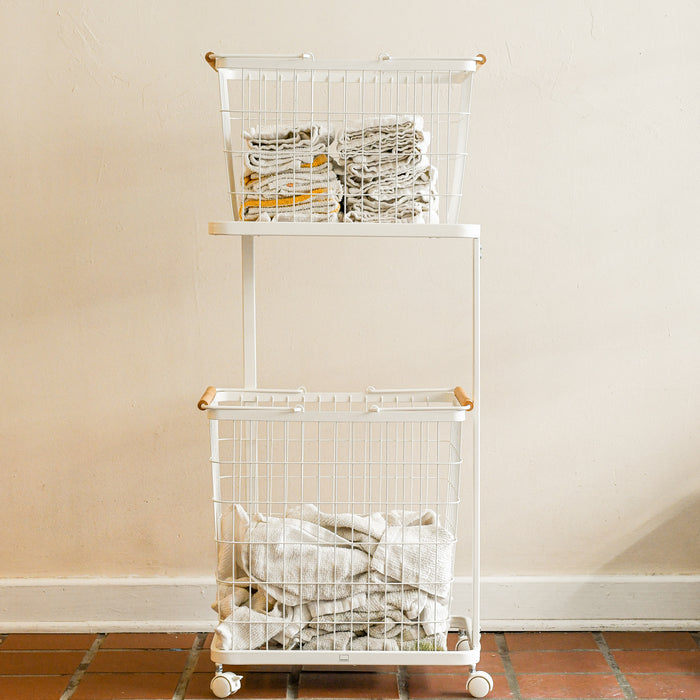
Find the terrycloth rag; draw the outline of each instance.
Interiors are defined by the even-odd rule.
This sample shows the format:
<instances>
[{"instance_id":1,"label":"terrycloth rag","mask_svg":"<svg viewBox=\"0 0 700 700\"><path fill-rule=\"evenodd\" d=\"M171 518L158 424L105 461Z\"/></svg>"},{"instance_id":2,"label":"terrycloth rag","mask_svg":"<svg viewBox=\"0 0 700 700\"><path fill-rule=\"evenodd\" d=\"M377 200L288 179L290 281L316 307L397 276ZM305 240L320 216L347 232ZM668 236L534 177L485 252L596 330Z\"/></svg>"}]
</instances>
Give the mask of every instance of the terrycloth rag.
<instances>
[{"instance_id":1,"label":"terrycloth rag","mask_svg":"<svg viewBox=\"0 0 700 700\"><path fill-rule=\"evenodd\" d=\"M286 648L349 649L444 649L449 618L446 604L451 578L455 539L439 523L434 511L360 514L323 512L310 504L287 510L284 516L249 515L239 504L221 514L217 579L219 584L217 645L221 649L255 649L272 643Z\"/></svg>"},{"instance_id":2,"label":"terrycloth rag","mask_svg":"<svg viewBox=\"0 0 700 700\"><path fill-rule=\"evenodd\" d=\"M356 122L347 128L339 132L331 150L333 157L340 163L350 160L357 162L366 162L369 156L377 154L392 154L425 153L430 143L430 133L423 130L423 120L421 116L399 115L385 115L380 118L369 118L361 122Z\"/></svg>"},{"instance_id":3,"label":"terrycloth rag","mask_svg":"<svg viewBox=\"0 0 700 700\"><path fill-rule=\"evenodd\" d=\"M263 214L270 216L270 220L279 220L280 214L287 214L294 221L296 214L304 215L311 214L325 215L326 220L335 220L340 209L339 198L330 193L326 189L321 187L308 192L265 199L256 197L246 196L240 210L240 215L243 220L260 220Z\"/></svg>"},{"instance_id":4,"label":"terrycloth rag","mask_svg":"<svg viewBox=\"0 0 700 700\"><path fill-rule=\"evenodd\" d=\"M291 195L302 192L310 192L316 189L322 188L339 199L343 194L343 189L336 175L328 166L324 168L315 168L300 172L291 172L285 171L261 176L257 173L249 173L244 179L244 185L247 193L265 198L274 198L279 195Z\"/></svg>"},{"instance_id":5,"label":"terrycloth rag","mask_svg":"<svg viewBox=\"0 0 700 700\"><path fill-rule=\"evenodd\" d=\"M439 215L435 203L422 197L411 198L407 195L398 200L390 201L379 201L369 197L353 199L348 198L348 203L344 217L344 221L353 222L371 222L422 223L439 223Z\"/></svg>"}]
</instances>

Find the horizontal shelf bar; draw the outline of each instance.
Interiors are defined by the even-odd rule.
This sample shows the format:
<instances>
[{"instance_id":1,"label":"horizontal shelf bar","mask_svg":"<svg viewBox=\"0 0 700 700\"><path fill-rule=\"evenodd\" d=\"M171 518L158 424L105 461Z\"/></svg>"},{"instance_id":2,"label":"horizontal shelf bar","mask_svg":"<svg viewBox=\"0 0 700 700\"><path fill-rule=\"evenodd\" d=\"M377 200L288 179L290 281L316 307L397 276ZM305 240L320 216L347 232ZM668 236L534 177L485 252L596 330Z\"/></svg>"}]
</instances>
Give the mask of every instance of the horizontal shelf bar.
<instances>
[{"instance_id":1,"label":"horizontal shelf bar","mask_svg":"<svg viewBox=\"0 0 700 700\"><path fill-rule=\"evenodd\" d=\"M268 222L250 221L211 221L208 226L208 234L213 235L254 236L358 237L362 238L385 237L408 238L480 238L480 224L417 224L383 223Z\"/></svg>"}]
</instances>

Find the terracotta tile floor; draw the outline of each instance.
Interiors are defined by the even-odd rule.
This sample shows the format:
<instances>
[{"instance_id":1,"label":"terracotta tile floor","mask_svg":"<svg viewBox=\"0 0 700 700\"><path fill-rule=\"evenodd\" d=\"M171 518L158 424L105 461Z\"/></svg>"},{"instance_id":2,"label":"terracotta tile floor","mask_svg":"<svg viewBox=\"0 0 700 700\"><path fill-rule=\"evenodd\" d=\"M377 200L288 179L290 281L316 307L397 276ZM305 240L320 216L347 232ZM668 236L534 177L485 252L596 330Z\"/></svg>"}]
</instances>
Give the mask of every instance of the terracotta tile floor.
<instances>
[{"instance_id":1,"label":"terracotta tile floor","mask_svg":"<svg viewBox=\"0 0 700 700\"><path fill-rule=\"evenodd\" d=\"M506 698L518 700L565 698L621 699L626 700L667 699L700 700L700 632L620 632L484 633L482 640L482 658L479 668L492 674L495 687L488 697L494 700ZM148 700L195 700L213 697L208 687L215 668L207 654L211 636L205 633L159 634L109 634L0 634L0 700ZM243 675L242 687L235 697L241 699L373 698L391 700L410 700L414 698L466 698L465 684L468 668L430 665L415 667L323 667L311 664L303 667L279 666L252 666L233 669Z\"/></svg>"}]
</instances>

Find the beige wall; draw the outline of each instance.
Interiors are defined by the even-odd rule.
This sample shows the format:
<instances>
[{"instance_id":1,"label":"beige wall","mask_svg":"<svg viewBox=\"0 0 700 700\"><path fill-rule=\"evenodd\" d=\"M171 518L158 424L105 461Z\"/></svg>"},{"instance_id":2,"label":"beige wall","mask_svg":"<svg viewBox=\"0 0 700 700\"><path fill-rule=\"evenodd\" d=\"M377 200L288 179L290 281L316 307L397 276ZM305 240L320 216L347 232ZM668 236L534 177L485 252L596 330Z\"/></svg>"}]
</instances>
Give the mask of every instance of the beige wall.
<instances>
[{"instance_id":1,"label":"beige wall","mask_svg":"<svg viewBox=\"0 0 700 700\"><path fill-rule=\"evenodd\" d=\"M0 2L1 142L0 371L0 576L182 575L214 573L206 420L193 406L205 384L241 384L238 240L207 237L207 221L230 218L220 134L216 76L201 59L207 50L249 53L314 51L318 57L373 57L381 50L416 56L488 55L475 87L463 221L483 224L483 569L486 574L700 573L700 366L698 193L700 189L699 6L692 2L463 2L228 2L29 1ZM468 298L462 273L470 263L461 242L326 241L261 241L259 249L261 384L323 388L460 383L469 345L463 314Z\"/></svg>"}]
</instances>

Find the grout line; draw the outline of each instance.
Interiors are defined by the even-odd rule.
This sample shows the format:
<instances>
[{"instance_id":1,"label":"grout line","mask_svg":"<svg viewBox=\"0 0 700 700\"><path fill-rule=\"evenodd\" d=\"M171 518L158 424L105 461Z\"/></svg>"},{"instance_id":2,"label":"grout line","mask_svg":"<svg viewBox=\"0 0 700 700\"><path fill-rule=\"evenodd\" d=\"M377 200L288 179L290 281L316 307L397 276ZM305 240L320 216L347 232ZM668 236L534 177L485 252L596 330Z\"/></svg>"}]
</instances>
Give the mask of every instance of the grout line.
<instances>
[{"instance_id":1,"label":"grout line","mask_svg":"<svg viewBox=\"0 0 700 700\"><path fill-rule=\"evenodd\" d=\"M505 670L506 677L511 693L516 700L522 700L522 696L519 687L515 671L512 665L506 640L503 631L498 633L494 633L494 637L496 642L498 651Z\"/></svg>"},{"instance_id":2,"label":"grout line","mask_svg":"<svg viewBox=\"0 0 700 700\"><path fill-rule=\"evenodd\" d=\"M621 671L602 633L600 632L592 632L593 636L600 650L614 674L619 686L623 692L626 700L637 700L637 697L625 676Z\"/></svg>"},{"instance_id":3,"label":"grout line","mask_svg":"<svg viewBox=\"0 0 700 700\"><path fill-rule=\"evenodd\" d=\"M86 672L88 668L101 646L107 635L106 633L97 633L96 637L91 646L87 651L76 670L73 674L65 690L58 700L68 700L71 698Z\"/></svg>"},{"instance_id":4,"label":"grout line","mask_svg":"<svg viewBox=\"0 0 700 700\"><path fill-rule=\"evenodd\" d=\"M298 689L301 667L302 666L292 666L290 671L287 676L286 700L297 700L298 694Z\"/></svg>"},{"instance_id":5,"label":"grout line","mask_svg":"<svg viewBox=\"0 0 700 700\"><path fill-rule=\"evenodd\" d=\"M409 696L408 687L408 672L406 666L398 666L397 681L399 700L408 700Z\"/></svg>"},{"instance_id":6,"label":"grout line","mask_svg":"<svg viewBox=\"0 0 700 700\"><path fill-rule=\"evenodd\" d=\"M197 663L200 653L206 641L208 632L199 632L196 635L188 656L186 663L173 696L173 700L183 700L186 690Z\"/></svg>"}]
</instances>

